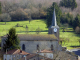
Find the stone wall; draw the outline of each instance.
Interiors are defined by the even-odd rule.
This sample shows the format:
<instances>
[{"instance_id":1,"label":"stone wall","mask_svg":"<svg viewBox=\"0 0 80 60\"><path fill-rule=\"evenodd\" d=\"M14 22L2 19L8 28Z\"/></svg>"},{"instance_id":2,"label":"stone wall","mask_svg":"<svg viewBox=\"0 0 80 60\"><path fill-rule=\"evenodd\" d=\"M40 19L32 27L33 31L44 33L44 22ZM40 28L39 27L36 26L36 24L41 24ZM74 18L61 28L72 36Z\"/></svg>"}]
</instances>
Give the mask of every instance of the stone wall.
<instances>
[{"instance_id":1,"label":"stone wall","mask_svg":"<svg viewBox=\"0 0 80 60\"><path fill-rule=\"evenodd\" d=\"M59 47L58 41L20 41L20 45L22 50L22 45L25 44L25 51L29 53L36 53L37 51L37 45L39 45L39 49L42 50L46 49L51 50L51 45L53 45L53 49L57 51L58 49L58 45Z\"/></svg>"}]
</instances>

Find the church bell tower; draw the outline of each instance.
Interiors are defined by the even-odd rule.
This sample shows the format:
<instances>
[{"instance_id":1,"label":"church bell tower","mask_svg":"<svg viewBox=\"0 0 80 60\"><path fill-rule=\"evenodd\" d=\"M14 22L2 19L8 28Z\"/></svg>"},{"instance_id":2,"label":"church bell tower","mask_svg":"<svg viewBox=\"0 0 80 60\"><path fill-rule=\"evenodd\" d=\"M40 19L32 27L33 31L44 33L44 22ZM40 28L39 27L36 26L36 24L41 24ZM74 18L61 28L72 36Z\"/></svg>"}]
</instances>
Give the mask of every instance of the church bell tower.
<instances>
[{"instance_id":1,"label":"church bell tower","mask_svg":"<svg viewBox=\"0 0 80 60\"><path fill-rule=\"evenodd\" d=\"M54 34L59 40L59 26L57 25L56 16L55 10L54 8L52 20L52 25L49 27L48 34Z\"/></svg>"}]
</instances>

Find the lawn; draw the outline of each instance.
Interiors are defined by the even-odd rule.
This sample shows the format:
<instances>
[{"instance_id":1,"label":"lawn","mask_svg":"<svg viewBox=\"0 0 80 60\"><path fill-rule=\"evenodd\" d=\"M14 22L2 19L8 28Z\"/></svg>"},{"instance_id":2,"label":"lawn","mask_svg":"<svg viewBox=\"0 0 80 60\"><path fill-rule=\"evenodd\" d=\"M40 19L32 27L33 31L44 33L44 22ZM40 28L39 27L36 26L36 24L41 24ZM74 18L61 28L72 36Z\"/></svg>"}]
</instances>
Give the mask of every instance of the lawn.
<instances>
[{"instance_id":1,"label":"lawn","mask_svg":"<svg viewBox=\"0 0 80 60\"><path fill-rule=\"evenodd\" d=\"M20 34L25 34L26 30L26 24L28 27L29 34L37 34L35 32L38 27L40 28L42 32L40 33L43 34L41 33L46 34L48 29L47 27L46 29L46 25L43 20L34 20L30 22L30 23L29 25L29 21L24 21L10 22L6 22L6 25L4 25L5 23L4 22L0 22L0 36L2 36L8 33L8 30L12 27L16 28L17 33ZM22 27L14 27L18 24L17 23L21 26L24 26Z\"/></svg>"},{"instance_id":2,"label":"lawn","mask_svg":"<svg viewBox=\"0 0 80 60\"><path fill-rule=\"evenodd\" d=\"M26 34L27 29L26 31L26 24L28 27L28 34L36 34L36 30L38 27L41 31L40 34L48 34L48 28L46 28L46 26L45 21L41 20L32 20L29 25L29 21L20 21L10 22L6 22L6 24L5 26L5 22L0 22L0 36L2 36L8 33L8 30L12 27L16 28L17 35L18 34ZM79 45L80 47L78 40L77 42L78 38L79 40L80 34L75 34L75 33L71 27L70 26L66 32L62 32L62 30L60 27L60 38L64 38L65 42L62 43L62 46L66 46L68 49L79 48ZM17 23L18 24L21 26L24 26L22 27L16 27ZM68 42L68 40L69 40L69 41Z\"/></svg>"}]
</instances>

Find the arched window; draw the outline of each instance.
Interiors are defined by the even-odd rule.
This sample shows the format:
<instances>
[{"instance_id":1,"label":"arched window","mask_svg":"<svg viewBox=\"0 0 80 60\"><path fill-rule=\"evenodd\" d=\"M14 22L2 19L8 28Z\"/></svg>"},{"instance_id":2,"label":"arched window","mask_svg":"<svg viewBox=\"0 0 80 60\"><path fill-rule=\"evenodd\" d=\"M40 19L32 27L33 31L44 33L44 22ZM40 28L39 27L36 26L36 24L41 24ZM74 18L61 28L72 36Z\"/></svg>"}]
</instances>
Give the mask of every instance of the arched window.
<instances>
[{"instance_id":1,"label":"arched window","mask_svg":"<svg viewBox=\"0 0 80 60\"><path fill-rule=\"evenodd\" d=\"M53 52L53 45L51 45L51 49Z\"/></svg>"},{"instance_id":2,"label":"arched window","mask_svg":"<svg viewBox=\"0 0 80 60\"><path fill-rule=\"evenodd\" d=\"M25 45L23 44L22 46L22 50L25 50Z\"/></svg>"},{"instance_id":3,"label":"arched window","mask_svg":"<svg viewBox=\"0 0 80 60\"><path fill-rule=\"evenodd\" d=\"M37 45L37 50L39 50L39 45Z\"/></svg>"}]
</instances>

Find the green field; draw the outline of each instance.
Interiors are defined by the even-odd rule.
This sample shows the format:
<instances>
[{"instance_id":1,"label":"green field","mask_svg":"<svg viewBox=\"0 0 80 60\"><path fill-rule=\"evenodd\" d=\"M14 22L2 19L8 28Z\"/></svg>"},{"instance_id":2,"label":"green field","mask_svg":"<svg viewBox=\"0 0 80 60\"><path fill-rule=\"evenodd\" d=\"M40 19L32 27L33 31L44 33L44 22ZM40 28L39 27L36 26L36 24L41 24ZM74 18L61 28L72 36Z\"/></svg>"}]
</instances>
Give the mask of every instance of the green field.
<instances>
[{"instance_id":1,"label":"green field","mask_svg":"<svg viewBox=\"0 0 80 60\"><path fill-rule=\"evenodd\" d=\"M32 20L29 25L29 21L20 21L10 22L6 22L6 24L5 26L5 22L0 22L0 36L2 36L8 33L8 30L12 27L16 28L17 35L18 34L36 34L36 29L39 27L41 30L40 34L48 34L48 29L45 23L45 21L41 20ZM79 48L79 46L80 46L78 41L77 40L79 39L80 35L76 34L75 33L72 28L68 28L67 32L64 32L63 34L61 27L60 30L60 38L64 38L65 42L62 43L62 46L67 46L68 49ZM26 24L28 27L28 33L26 33ZM17 23L18 24L21 26L24 26L22 27L16 27ZM68 42L68 40L69 40L69 41Z\"/></svg>"}]
</instances>

